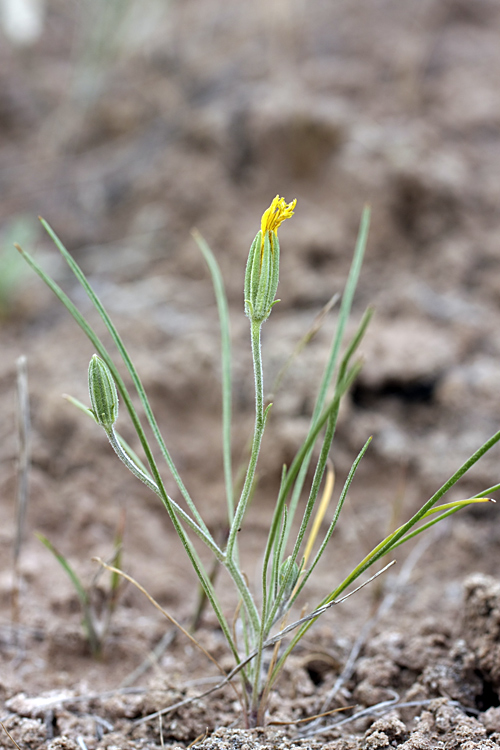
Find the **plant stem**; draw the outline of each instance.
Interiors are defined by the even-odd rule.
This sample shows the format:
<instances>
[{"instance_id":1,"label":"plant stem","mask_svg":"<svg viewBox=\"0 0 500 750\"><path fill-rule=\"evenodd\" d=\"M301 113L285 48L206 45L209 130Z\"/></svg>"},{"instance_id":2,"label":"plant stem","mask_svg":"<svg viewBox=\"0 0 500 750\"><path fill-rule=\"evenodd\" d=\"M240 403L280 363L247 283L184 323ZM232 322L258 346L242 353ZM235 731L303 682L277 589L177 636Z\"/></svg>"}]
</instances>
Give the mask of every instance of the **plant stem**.
<instances>
[{"instance_id":1,"label":"plant stem","mask_svg":"<svg viewBox=\"0 0 500 750\"><path fill-rule=\"evenodd\" d=\"M251 338L255 386L255 426L250 459L243 488L230 531L226 551L227 560L232 562L237 536L248 505L255 476L256 467L262 440L266 419L267 412L264 408L264 401L263 378L261 348L261 322L251 320Z\"/></svg>"},{"instance_id":2,"label":"plant stem","mask_svg":"<svg viewBox=\"0 0 500 750\"><path fill-rule=\"evenodd\" d=\"M157 484L132 460L123 448L113 427L111 430L105 430L111 445L116 454L125 465L131 472L136 477L163 500L163 495ZM171 504L181 518L206 544L220 562L224 561L224 555L211 536L207 536L204 530L199 527L196 523L176 502L169 498Z\"/></svg>"},{"instance_id":3,"label":"plant stem","mask_svg":"<svg viewBox=\"0 0 500 750\"><path fill-rule=\"evenodd\" d=\"M258 633L260 628L260 616L249 588L238 566L233 559L225 559L225 566L234 582L243 601L251 623L254 634Z\"/></svg>"}]
</instances>

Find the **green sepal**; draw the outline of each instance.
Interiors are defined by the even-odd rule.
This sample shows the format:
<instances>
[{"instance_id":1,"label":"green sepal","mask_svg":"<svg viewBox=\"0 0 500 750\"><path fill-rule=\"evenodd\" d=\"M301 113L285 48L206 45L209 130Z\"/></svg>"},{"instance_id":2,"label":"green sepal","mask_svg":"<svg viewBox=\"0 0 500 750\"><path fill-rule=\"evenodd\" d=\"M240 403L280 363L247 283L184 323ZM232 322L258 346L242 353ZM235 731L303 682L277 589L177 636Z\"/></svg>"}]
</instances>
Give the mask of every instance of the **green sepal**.
<instances>
[{"instance_id":1,"label":"green sepal","mask_svg":"<svg viewBox=\"0 0 500 750\"><path fill-rule=\"evenodd\" d=\"M262 243L262 231L259 231L251 246L247 262L245 277L245 313L252 321L261 323L265 321L269 315L273 306L279 279L279 244L276 232L270 231L266 232Z\"/></svg>"},{"instance_id":2,"label":"green sepal","mask_svg":"<svg viewBox=\"0 0 500 750\"><path fill-rule=\"evenodd\" d=\"M253 319L256 299L256 290L257 286L254 279L259 275L260 263L261 232L259 231L254 239L250 248L249 254L246 267L244 292L245 302L245 314L251 319Z\"/></svg>"},{"instance_id":3,"label":"green sepal","mask_svg":"<svg viewBox=\"0 0 500 750\"><path fill-rule=\"evenodd\" d=\"M256 292L255 316L260 321L264 321L268 315L269 306L268 302L269 298L273 261L273 257L270 239L270 233L266 232L264 236L258 282Z\"/></svg>"},{"instance_id":4,"label":"green sepal","mask_svg":"<svg viewBox=\"0 0 500 750\"><path fill-rule=\"evenodd\" d=\"M270 290L268 301L268 308L267 315L268 317L275 302L275 298L279 281L280 248L277 231L272 234L272 253L273 259L271 279Z\"/></svg>"}]
</instances>

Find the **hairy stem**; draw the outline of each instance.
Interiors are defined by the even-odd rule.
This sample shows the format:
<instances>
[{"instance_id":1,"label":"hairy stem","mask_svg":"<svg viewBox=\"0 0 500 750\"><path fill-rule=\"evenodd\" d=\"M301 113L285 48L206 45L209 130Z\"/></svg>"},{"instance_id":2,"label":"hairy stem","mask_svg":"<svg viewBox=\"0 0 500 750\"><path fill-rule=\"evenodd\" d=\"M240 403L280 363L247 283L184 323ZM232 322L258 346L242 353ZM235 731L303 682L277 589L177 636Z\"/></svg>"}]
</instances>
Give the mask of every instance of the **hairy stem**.
<instances>
[{"instance_id":1,"label":"hairy stem","mask_svg":"<svg viewBox=\"0 0 500 750\"><path fill-rule=\"evenodd\" d=\"M237 536L248 505L255 477L256 467L265 426L267 412L264 407L263 375L261 349L261 322L251 320L251 339L254 371L255 389L255 401L256 407L254 433L249 463L242 491L230 531L226 551L227 560L233 560Z\"/></svg>"}]
</instances>

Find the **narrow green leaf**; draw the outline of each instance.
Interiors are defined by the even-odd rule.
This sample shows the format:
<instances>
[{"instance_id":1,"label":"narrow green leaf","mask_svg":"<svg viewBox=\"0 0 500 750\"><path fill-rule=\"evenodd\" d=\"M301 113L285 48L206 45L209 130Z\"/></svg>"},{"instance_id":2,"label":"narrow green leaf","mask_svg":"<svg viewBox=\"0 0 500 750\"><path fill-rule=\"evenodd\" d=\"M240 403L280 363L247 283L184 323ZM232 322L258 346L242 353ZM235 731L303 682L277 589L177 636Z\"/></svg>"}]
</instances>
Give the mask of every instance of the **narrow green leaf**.
<instances>
[{"instance_id":1,"label":"narrow green leaf","mask_svg":"<svg viewBox=\"0 0 500 750\"><path fill-rule=\"evenodd\" d=\"M315 425L323 410L328 390L332 381L337 364L345 332L351 311L354 295L358 282L367 243L370 220L370 208L365 206L362 216L353 258L343 294L336 328L330 351L329 358L321 382L310 425L310 432L314 431ZM293 492L290 504L290 524L293 523L296 510L306 477L311 457L312 448L304 457Z\"/></svg>"},{"instance_id":2,"label":"narrow green leaf","mask_svg":"<svg viewBox=\"0 0 500 750\"><path fill-rule=\"evenodd\" d=\"M100 652L102 645L99 638L94 624L92 611L89 597L87 592L80 579L65 557L58 550L43 534L35 531L35 535L54 556L68 576L76 592L81 603L84 621L84 626L89 644L93 655L97 656Z\"/></svg>"},{"instance_id":3,"label":"narrow green leaf","mask_svg":"<svg viewBox=\"0 0 500 750\"><path fill-rule=\"evenodd\" d=\"M148 400L141 381L124 344L102 303L94 291L81 269L74 260L52 228L44 219L40 219L42 225L49 235L79 282L102 319L114 342L131 377L149 423L163 456L180 491L199 525L208 536L211 536L201 516L197 510L183 482L167 449ZM110 367L109 357L102 357L110 369L121 392L120 384L115 375L116 367ZM156 481L156 475L152 465L151 467ZM132 401L130 405L133 410Z\"/></svg>"},{"instance_id":4,"label":"narrow green leaf","mask_svg":"<svg viewBox=\"0 0 500 750\"><path fill-rule=\"evenodd\" d=\"M224 471L229 525L234 520L234 497L231 452L231 403L232 399L231 354L231 345L228 304L220 268L211 249L199 232L195 230L192 234L205 259L212 277L212 281L216 298L220 323L221 341L222 398L222 434Z\"/></svg>"}]
</instances>

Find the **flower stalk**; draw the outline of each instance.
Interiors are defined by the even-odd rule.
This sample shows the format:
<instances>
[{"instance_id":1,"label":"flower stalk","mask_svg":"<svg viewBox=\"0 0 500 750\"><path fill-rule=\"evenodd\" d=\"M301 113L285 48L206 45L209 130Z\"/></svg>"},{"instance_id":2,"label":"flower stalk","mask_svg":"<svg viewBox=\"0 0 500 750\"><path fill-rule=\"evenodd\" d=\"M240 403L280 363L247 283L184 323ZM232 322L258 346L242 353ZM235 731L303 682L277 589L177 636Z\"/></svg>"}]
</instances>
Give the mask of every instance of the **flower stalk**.
<instances>
[{"instance_id":1,"label":"flower stalk","mask_svg":"<svg viewBox=\"0 0 500 750\"><path fill-rule=\"evenodd\" d=\"M264 408L264 388L261 343L261 330L263 322L268 318L275 303L275 297L279 281L279 244L277 230L286 219L293 216L296 200L288 204L278 194L263 215L261 221L261 228L251 245L247 262L244 291L245 301L245 313L250 320L255 396L255 419L254 432L249 462L242 491L230 531L226 550L227 560L232 560L234 556L237 536L247 508L254 482L257 463L268 414L272 404Z\"/></svg>"}]
</instances>

